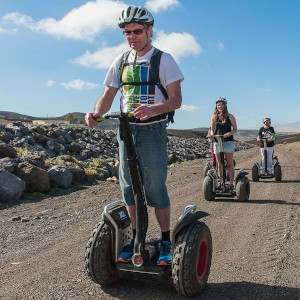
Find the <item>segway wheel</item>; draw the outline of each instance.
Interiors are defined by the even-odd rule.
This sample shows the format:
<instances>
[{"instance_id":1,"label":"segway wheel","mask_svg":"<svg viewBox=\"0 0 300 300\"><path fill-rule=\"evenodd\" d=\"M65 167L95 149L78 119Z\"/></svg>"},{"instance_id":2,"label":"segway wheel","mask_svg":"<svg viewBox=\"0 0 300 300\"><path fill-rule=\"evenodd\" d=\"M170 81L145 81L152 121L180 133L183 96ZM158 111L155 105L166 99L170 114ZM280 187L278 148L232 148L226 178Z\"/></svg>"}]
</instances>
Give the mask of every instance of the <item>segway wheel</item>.
<instances>
[{"instance_id":1,"label":"segway wheel","mask_svg":"<svg viewBox=\"0 0 300 300\"><path fill-rule=\"evenodd\" d=\"M104 222L100 222L93 230L87 244L86 249L85 255L86 269L89 277L95 282L103 286L113 283L119 280L119 275L115 265L112 258L113 256L112 254L113 252L111 247L112 243L112 236L111 231L108 225Z\"/></svg>"},{"instance_id":2,"label":"segway wheel","mask_svg":"<svg viewBox=\"0 0 300 300\"><path fill-rule=\"evenodd\" d=\"M213 180L210 176L206 176L204 179L203 184L204 198L208 201L212 201L216 198L215 197L213 190Z\"/></svg>"},{"instance_id":3,"label":"segway wheel","mask_svg":"<svg viewBox=\"0 0 300 300\"><path fill-rule=\"evenodd\" d=\"M258 182L259 180L259 176L258 171L259 171L257 166L255 163L252 168L252 179L254 182Z\"/></svg>"},{"instance_id":4,"label":"segway wheel","mask_svg":"<svg viewBox=\"0 0 300 300\"><path fill-rule=\"evenodd\" d=\"M183 228L178 234L173 254L172 267L172 273L173 283L178 293L184 296L191 297L197 295L205 288L208 278L210 270L212 255L212 239L210 231L206 224L199 221Z\"/></svg>"},{"instance_id":5,"label":"segway wheel","mask_svg":"<svg viewBox=\"0 0 300 300\"><path fill-rule=\"evenodd\" d=\"M282 179L282 174L281 167L280 165L276 165L274 168L274 176L276 181L281 181Z\"/></svg>"},{"instance_id":6,"label":"segway wheel","mask_svg":"<svg viewBox=\"0 0 300 300\"><path fill-rule=\"evenodd\" d=\"M237 182L236 187L236 191L237 199L240 201L247 201L249 200L250 192L250 186L249 179L246 177L241 177Z\"/></svg>"}]
</instances>

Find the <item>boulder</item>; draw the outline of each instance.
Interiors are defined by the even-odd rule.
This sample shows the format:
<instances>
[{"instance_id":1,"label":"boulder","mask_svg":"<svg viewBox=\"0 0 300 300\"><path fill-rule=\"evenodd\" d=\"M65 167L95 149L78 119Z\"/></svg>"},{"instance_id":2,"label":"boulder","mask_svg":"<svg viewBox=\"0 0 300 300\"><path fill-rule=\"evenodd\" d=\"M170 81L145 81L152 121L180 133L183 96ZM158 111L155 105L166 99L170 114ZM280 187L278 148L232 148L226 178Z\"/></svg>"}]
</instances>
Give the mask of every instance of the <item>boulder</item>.
<instances>
[{"instance_id":1,"label":"boulder","mask_svg":"<svg viewBox=\"0 0 300 300\"><path fill-rule=\"evenodd\" d=\"M48 169L48 173L50 180L51 183L60 187L67 188L72 184L72 176L73 178L72 172L67 169L69 168L62 166L58 165L54 165L49 171Z\"/></svg>"},{"instance_id":2,"label":"boulder","mask_svg":"<svg viewBox=\"0 0 300 300\"><path fill-rule=\"evenodd\" d=\"M85 181L86 174L85 173L84 169L72 167L68 167L69 171L71 172L73 176L72 177L72 183L76 184L77 183L81 183Z\"/></svg>"},{"instance_id":3,"label":"boulder","mask_svg":"<svg viewBox=\"0 0 300 300\"><path fill-rule=\"evenodd\" d=\"M12 133L8 132L2 132L0 135L0 140L1 140L6 143L8 143L12 140L14 139L14 135Z\"/></svg>"},{"instance_id":4,"label":"boulder","mask_svg":"<svg viewBox=\"0 0 300 300\"><path fill-rule=\"evenodd\" d=\"M17 156L17 152L11 145L0 142L0 158L10 157L11 158L16 158Z\"/></svg>"},{"instance_id":5,"label":"boulder","mask_svg":"<svg viewBox=\"0 0 300 300\"><path fill-rule=\"evenodd\" d=\"M19 199L23 192L25 188L25 182L16 176L6 171L2 170L0 170L0 201L3 202L11 202L16 201Z\"/></svg>"},{"instance_id":6,"label":"boulder","mask_svg":"<svg viewBox=\"0 0 300 300\"><path fill-rule=\"evenodd\" d=\"M42 192L40 193L48 192L50 189L50 179L48 175L47 171L44 170L27 162L21 162L15 169L15 175L25 181L26 185L25 191L30 192Z\"/></svg>"},{"instance_id":7,"label":"boulder","mask_svg":"<svg viewBox=\"0 0 300 300\"><path fill-rule=\"evenodd\" d=\"M36 166L40 168L44 168L45 167L45 163L44 158L39 155L35 154L34 155L28 156L28 160L31 164Z\"/></svg>"},{"instance_id":8,"label":"boulder","mask_svg":"<svg viewBox=\"0 0 300 300\"><path fill-rule=\"evenodd\" d=\"M76 142L72 142L70 145L70 151L76 153L80 153L81 149L81 148L80 144Z\"/></svg>"},{"instance_id":9,"label":"boulder","mask_svg":"<svg viewBox=\"0 0 300 300\"><path fill-rule=\"evenodd\" d=\"M4 169L6 171L10 173L13 173L15 168L15 165L14 160L8 157L6 157L1 159L0 160L0 169Z\"/></svg>"},{"instance_id":10,"label":"boulder","mask_svg":"<svg viewBox=\"0 0 300 300\"><path fill-rule=\"evenodd\" d=\"M41 144L41 145L45 145L48 141L49 140L48 137L40 133L36 132L32 132L32 137L34 138L35 142Z\"/></svg>"}]
</instances>

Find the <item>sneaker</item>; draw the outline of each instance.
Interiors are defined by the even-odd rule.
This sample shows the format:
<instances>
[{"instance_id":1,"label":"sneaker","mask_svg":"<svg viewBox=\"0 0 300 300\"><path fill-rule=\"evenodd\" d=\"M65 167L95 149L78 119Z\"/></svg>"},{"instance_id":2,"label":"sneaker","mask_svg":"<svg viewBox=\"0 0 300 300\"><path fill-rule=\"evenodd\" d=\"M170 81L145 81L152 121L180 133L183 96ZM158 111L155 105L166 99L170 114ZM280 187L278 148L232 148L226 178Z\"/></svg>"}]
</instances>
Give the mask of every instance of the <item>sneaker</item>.
<instances>
[{"instance_id":1,"label":"sneaker","mask_svg":"<svg viewBox=\"0 0 300 300\"><path fill-rule=\"evenodd\" d=\"M232 184L230 184L230 190L233 191L234 191L234 185Z\"/></svg>"},{"instance_id":2,"label":"sneaker","mask_svg":"<svg viewBox=\"0 0 300 300\"><path fill-rule=\"evenodd\" d=\"M125 246L123 249L120 253L117 260L120 262L126 263L130 262L133 255L133 251L134 239L132 239L130 244Z\"/></svg>"},{"instance_id":3,"label":"sneaker","mask_svg":"<svg viewBox=\"0 0 300 300\"><path fill-rule=\"evenodd\" d=\"M158 266L166 266L171 265L172 260L171 247L171 243L168 241L161 241L160 251L160 255L158 260L157 263Z\"/></svg>"}]
</instances>

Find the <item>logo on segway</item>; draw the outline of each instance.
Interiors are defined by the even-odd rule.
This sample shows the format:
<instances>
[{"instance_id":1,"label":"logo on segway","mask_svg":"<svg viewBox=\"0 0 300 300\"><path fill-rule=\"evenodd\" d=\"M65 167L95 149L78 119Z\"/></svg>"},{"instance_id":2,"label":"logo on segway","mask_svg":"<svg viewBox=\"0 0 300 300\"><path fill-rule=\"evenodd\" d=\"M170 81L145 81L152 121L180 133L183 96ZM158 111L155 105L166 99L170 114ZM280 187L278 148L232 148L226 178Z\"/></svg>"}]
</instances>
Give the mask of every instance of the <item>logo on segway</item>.
<instances>
[{"instance_id":1,"label":"logo on segway","mask_svg":"<svg viewBox=\"0 0 300 300\"><path fill-rule=\"evenodd\" d=\"M123 221L127 219L127 216L124 211L119 211L118 214L119 212L119 217L121 221Z\"/></svg>"},{"instance_id":2,"label":"logo on segway","mask_svg":"<svg viewBox=\"0 0 300 300\"><path fill-rule=\"evenodd\" d=\"M116 223L117 223L118 227L123 229L129 226L131 222L130 218L125 207L121 207L121 208L114 209L111 213L112 216Z\"/></svg>"}]
</instances>

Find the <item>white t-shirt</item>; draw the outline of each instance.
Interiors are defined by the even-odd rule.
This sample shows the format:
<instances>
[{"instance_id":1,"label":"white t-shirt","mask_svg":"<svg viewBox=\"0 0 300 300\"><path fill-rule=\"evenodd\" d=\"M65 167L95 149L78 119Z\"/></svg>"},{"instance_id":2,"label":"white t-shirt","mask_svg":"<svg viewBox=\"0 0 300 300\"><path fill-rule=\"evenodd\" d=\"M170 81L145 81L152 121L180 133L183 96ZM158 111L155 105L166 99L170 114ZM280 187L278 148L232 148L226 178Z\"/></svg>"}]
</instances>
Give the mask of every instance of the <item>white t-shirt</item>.
<instances>
[{"instance_id":1,"label":"white t-shirt","mask_svg":"<svg viewBox=\"0 0 300 300\"><path fill-rule=\"evenodd\" d=\"M104 81L105 85L117 88L121 88L122 97L121 98L121 108L123 112L133 111L136 107L133 107L132 104L143 104L148 105L161 102L165 100L164 96L157 86L149 85L125 85L121 87L119 68L122 62L122 55L119 55L113 62L108 72ZM136 66L134 69L132 64L133 64L135 57L134 51L131 51L128 57L127 62L124 67L122 76L123 82L138 82L142 81L144 82L149 81L149 66L151 57L155 48L153 46L152 49L142 57L137 57ZM167 53L162 53L159 69L159 76L162 85L166 88L168 84L180 80L181 82L184 78L180 70L172 56Z\"/></svg>"}]
</instances>

